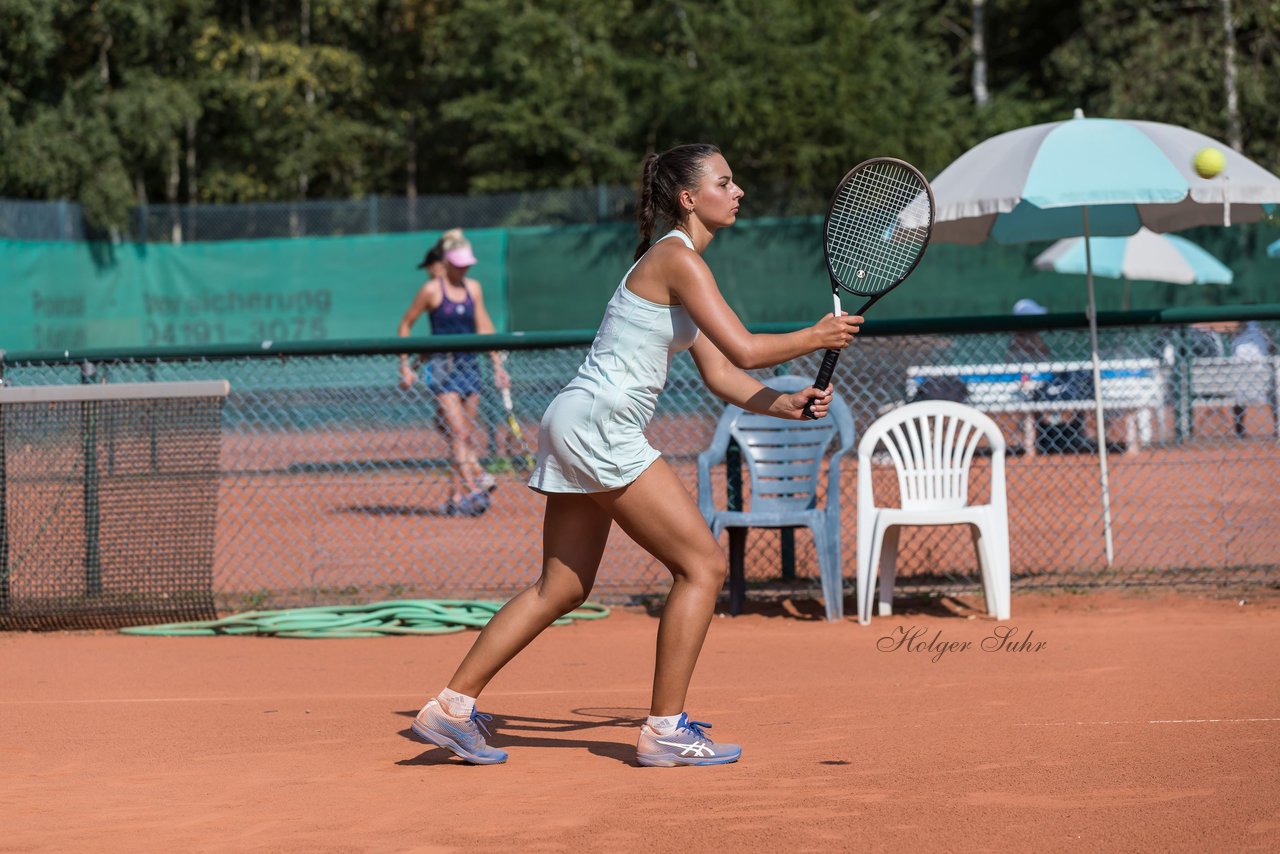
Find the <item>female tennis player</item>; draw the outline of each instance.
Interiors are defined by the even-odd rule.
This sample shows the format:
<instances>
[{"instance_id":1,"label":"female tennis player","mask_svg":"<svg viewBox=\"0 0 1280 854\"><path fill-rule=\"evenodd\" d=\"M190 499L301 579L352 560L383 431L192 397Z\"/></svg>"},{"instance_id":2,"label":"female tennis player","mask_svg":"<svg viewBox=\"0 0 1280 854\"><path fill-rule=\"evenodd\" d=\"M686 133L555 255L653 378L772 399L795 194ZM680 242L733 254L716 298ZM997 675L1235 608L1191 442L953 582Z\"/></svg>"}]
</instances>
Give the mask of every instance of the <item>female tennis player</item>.
<instances>
[{"instance_id":1,"label":"female tennis player","mask_svg":"<svg viewBox=\"0 0 1280 854\"><path fill-rule=\"evenodd\" d=\"M642 766L723 765L739 759L741 747L712 741L705 732L711 725L691 719L685 711L686 692L727 573L727 560L684 485L643 435L675 353L688 348L708 388L720 398L754 412L799 420L810 401L818 418L826 415L832 392L811 387L789 395L766 387L742 369L766 368L825 348L847 348L863 318L827 315L814 326L783 335L750 334L723 298L702 254L718 231L735 223L743 194L718 148L695 143L648 156L644 165L638 216L642 238L635 260L607 306L600 329L578 374L551 403L541 422L537 465L528 485L546 496L543 572L537 582L507 603L486 626L444 690L423 707L411 727L418 736L479 765L505 762L507 753L486 744L484 722L491 718L476 711L475 700L497 672L556 619L582 604L591 590L613 522L667 567L674 578L658 628L656 665L649 717L638 736L637 759ZM651 245L659 218L674 227Z\"/></svg>"},{"instance_id":2,"label":"female tennis player","mask_svg":"<svg viewBox=\"0 0 1280 854\"><path fill-rule=\"evenodd\" d=\"M479 516L488 509L490 493L497 481L480 466L474 440L479 431L477 417L481 377L477 353L472 352L434 353L427 361L428 383L437 400L439 424L450 444L452 459L452 495L441 511L447 515ZM465 274L477 261L470 245L459 228L444 233L419 267L427 269L430 277L421 287L399 323L399 337L409 337L413 325L424 312L429 317L432 335L467 334L493 334L496 330L486 310L480 283ZM509 379L499 353L491 354L495 385L500 389L509 388ZM410 389L416 381L417 376L406 355L400 355L401 388Z\"/></svg>"}]
</instances>

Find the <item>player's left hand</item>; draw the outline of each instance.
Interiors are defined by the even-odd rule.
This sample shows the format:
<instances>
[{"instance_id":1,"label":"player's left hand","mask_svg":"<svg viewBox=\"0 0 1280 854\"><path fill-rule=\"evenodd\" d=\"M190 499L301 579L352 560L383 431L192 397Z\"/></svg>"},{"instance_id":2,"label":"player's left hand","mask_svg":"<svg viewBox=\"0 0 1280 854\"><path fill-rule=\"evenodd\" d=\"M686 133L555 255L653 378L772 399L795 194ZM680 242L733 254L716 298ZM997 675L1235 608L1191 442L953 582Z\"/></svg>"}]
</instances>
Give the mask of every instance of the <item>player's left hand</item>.
<instances>
[{"instance_id":1,"label":"player's left hand","mask_svg":"<svg viewBox=\"0 0 1280 854\"><path fill-rule=\"evenodd\" d=\"M494 383L496 388L501 389L509 389L511 386L510 378L508 373L504 366L497 364L494 369Z\"/></svg>"},{"instance_id":2,"label":"player's left hand","mask_svg":"<svg viewBox=\"0 0 1280 854\"><path fill-rule=\"evenodd\" d=\"M828 385L826 389L821 390L810 386L796 393L780 395L777 402L782 409L776 414L780 417L796 420L805 419L805 408L812 400L812 411L814 418L821 418L826 416L833 397L832 387Z\"/></svg>"}]
</instances>

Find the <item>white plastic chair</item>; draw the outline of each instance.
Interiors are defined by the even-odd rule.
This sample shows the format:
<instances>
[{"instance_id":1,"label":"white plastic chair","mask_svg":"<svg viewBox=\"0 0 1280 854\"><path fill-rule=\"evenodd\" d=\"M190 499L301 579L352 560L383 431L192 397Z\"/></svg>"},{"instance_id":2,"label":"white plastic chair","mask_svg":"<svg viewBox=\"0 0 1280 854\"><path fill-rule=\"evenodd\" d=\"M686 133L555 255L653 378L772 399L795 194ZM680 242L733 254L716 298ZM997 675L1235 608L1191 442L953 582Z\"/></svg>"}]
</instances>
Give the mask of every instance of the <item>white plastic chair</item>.
<instances>
[{"instance_id":1,"label":"white plastic chair","mask_svg":"<svg viewBox=\"0 0 1280 854\"><path fill-rule=\"evenodd\" d=\"M856 591L859 623L869 624L877 566L880 580L879 614L892 614L892 597L900 527L906 525L966 525L970 526L981 569L987 612L1000 621L1010 618L1010 567L1005 469L1006 441L992 418L969 406L947 401L922 401L897 408L880 417L864 435L858 446L857 563ZM872 456L882 444L896 469L901 507L876 506L872 481ZM990 504L970 505L968 495L970 466L980 440L986 437L991 453Z\"/></svg>"}]
</instances>

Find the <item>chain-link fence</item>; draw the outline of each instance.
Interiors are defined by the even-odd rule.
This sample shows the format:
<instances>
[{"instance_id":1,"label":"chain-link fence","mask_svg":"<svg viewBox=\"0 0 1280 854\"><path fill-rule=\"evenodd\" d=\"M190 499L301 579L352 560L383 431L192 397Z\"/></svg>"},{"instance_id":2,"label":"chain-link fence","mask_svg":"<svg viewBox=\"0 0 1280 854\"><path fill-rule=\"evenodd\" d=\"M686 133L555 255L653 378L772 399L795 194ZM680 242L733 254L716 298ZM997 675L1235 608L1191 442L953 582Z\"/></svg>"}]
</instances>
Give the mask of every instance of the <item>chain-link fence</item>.
<instances>
[{"instance_id":1,"label":"chain-link fence","mask_svg":"<svg viewBox=\"0 0 1280 854\"><path fill-rule=\"evenodd\" d=\"M374 195L361 198L238 203L144 204L133 207L125 224L111 233L87 224L80 204L66 200L44 201L0 199L0 238L51 241L119 240L133 242L179 243L274 238L318 237L445 230L451 228L488 228L605 223L632 219L636 197L635 187L599 185L592 187L548 189L485 194L425 195L411 197ZM756 217L816 215L822 212L826 199L791 188L783 187L753 192L752 211Z\"/></svg>"},{"instance_id":2,"label":"chain-link fence","mask_svg":"<svg viewBox=\"0 0 1280 854\"><path fill-rule=\"evenodd\" d=\"M1100 383L1094 388L1088 333L1082 328L879 336L871 326L841 358L834 383L853 409L858 436L886 409L921 398L957 398L992 414L1008 437L1009 528L1015 595L1018 588L1205 583L1274 584L1280 562L1280 453L1276 396L1278 323L1272 319L1216 326L1110 326L1100 330ZM101 358L89 362L7 360L3 380L11 385L228 379L232 390L224 406L214 586L223 609L359 601L401 596L503 597L535 580L539 571L543 498L526 487L525 448L508 427L500 397L489 388L480 397L478 455L497 484L481 513L449 506L455 485L436 400L424 386L400 390L395 342L354 352ZM707 447L724 406L707 392L687 354L677 358L648 435L692 491L696 488L696 456ZM508 351L516 421L533 447L542 410L579 367L589 335L488 338ZM903 592L977 589L978 566L966 531L945 528L909 530L901 538L897 589ZM809 533L751 530L747 543L747 577L756 590L817 591L817 560ZM670 581L665 569L618 532L609 544L595 595L606 602L664 592ZM844 576L852 585L857 523L855 459L848 458L841 473ZM1102 398L1109 454L1109 515L1103 512L1094 392ZM794 361L773 372L813 375L817 357ZM718 471L711 484L719 507L727 500L729 473ZM891 468L876 464L876 489L892 488Z\"/></svg>"},{"instance_id":3,"label":"chain-link fence","mask_svg":"<svg viewBox=\"0 0 1280 854\"><path fill-rule=\"evenodd\" d=\"M310 200L232 204L150 204L133 207L126 224L114 237L135 242L185 242L431 231L456 227L475 228L596 223L628 219L633 215L634 188L603 185L589 188L555 189L475 195L428 195L413 197L368 196L360 199ZM111 236L97 233L85 221L80 204L67 201L31 201L0 199L0 237L28 240L78 241Z\"/></svg>"}]
</instances>

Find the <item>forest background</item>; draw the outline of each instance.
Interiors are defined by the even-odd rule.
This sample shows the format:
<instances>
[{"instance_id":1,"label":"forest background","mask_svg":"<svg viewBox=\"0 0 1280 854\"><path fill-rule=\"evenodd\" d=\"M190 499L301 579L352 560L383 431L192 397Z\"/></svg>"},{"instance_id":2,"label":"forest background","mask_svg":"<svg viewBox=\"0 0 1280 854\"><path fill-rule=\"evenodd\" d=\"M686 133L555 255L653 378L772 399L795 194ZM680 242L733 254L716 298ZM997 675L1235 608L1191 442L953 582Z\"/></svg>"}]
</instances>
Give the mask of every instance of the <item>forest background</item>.
<instances>
[{"instance_id":1,"label":"forest background","mask_svg":"<svg viewBox=\"0 0 1280 854\"><path fill-rule=\"evenodd\" d=\"M255 220L265 204L337 199L414 203L524 191L615 190L628 199L643 153L690 140L720 143L747 194L740 226L707 254L726 296L748 323L805 321L828 305L816 227L832 187L850 164L889 153L917 163L931 178L973 144L1008 129L1069 118L1077 106L1088 116L1138 118L1183 125L1223 141L1272 171L1280 170L1280 1L1128 2L1117 0L848 0L0 0L0 206L7 199L76 201L87 238L0 239L0 278L10 310L0 315L0 345L12 350L387 337L421 279L413 268L435 235L426 224L335 238L313 228L306 239L217 242L206 230L156 229L161 245L142 243L130 214L161 208L214 211L223 220ZM634 225L564 219L543 228L528 220L473 231L491 311L502 331L592 328L635 244ZM877 307L878 319L1001 314L1029 294L1055 311L1080 311L1080 290L1029 266L1041 246L988 246L933 246L912 284ZM1276 222L1187 233L1235 269L1235 286L1194 289L1153 283L1102 288L1098 304L1105 309L1275 302L1278 265L1264 250L1280 233Z\"/></svg>"},{"instance_id":2,"label":"forest background","mask_svg":"<svg viewBox=\"0 0 1280 854\"><path fill-rule=\"evenodd\" d=\"M930 177L982 138L1023 125L1068 118L1077 106L1093 117L1132 117L1181 124L1223 140L1275 172L1280 166L1280 3L1264 0L1123 3L1118 0L905 0L826 3L807 0L0 0L0 197L75 200L95 226L120 225L139 202L201 203L499 191L634 183L642 153L683 141L711 140L725 148L757 212L812 211L839 175L860 157L890 151L919 164Z\"/></svg>"}]
</instances>

